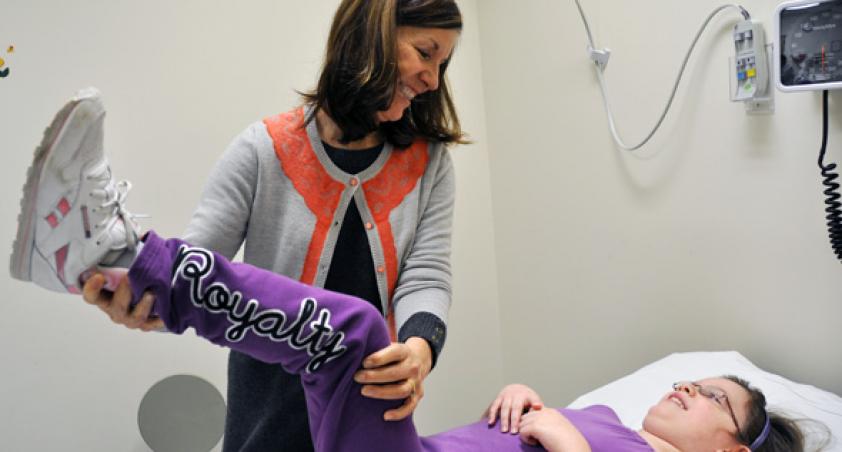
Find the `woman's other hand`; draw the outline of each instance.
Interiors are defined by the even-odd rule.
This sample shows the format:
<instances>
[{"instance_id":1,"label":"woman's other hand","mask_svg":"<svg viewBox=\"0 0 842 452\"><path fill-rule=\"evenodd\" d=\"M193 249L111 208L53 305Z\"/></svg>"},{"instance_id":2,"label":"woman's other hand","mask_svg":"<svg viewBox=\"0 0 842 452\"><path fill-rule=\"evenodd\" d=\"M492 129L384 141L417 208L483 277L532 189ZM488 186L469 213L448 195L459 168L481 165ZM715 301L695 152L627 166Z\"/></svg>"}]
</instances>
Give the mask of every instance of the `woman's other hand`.
<instances>
[{"instance_id":1,"label":"woman's other hand","mask_svg":"<svg viewBox=\"0 0 842 452\"><path fill-rule=\"evenodd\" d=\"M155 300L154 294L146 291L138 304L131 308L132 293L127 275L122 277L113 293L104 289L106 278L101 274L97 273L86 281L83 288L83 297L88 303L96 306L108 315L113 322L131 329L139 329L143 331L150 331L164 329L164 322L158 317L148 318Z\"/></svg>"},{"instance_id":2,"label":"woman's other hand","mask_svg":"<svg viewBox=\"0 0 842 452\"><path fill-rule=\"evenodd\" d=\"M541 398L535 391L526 385L518 384L512 384L503 388L495 399L490 405L486 411L485 415L488 419L488 424L492 425L496 422L498 414L500 419L501 427L501 432L507 432L511 430L511 434L517 434L520 428L521 418L525 411L530 409L534 405L543 405Z\"/></svg>"},{"instance_id":3,"label":"woman's other hand","mask_svg":"<svg viewBox=\"0 0 842 452\"><path fill-rule=\"evenodd\" d=\"M389 410L384 413L384 419L388 421L396 421L404 419L412 413L424 395L423 381L430 372L432 363L432 352L426 340L418 337L411 337L404 343L393 343L387 347L368 356L363 362L363 369L357 372L354 377L356 382L362 384L362 394L367 397L388 400L396 400L405 399L405 404L395 409Z\"/></svg>"}]
</instances>

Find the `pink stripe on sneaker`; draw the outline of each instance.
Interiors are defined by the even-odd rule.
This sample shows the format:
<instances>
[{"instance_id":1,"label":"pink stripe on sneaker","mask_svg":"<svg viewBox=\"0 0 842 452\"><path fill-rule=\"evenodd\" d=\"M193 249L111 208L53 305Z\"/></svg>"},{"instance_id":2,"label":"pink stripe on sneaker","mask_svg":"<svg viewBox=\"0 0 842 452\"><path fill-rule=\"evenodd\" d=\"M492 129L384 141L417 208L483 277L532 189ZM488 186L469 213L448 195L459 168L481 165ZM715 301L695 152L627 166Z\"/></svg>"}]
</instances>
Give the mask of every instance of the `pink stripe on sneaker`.
<instances>
[{"instance_id":1,"label":"pink stripe on sneaker","mask_svg":"<svg viewBox=\"0 0 842 452\"><path fill-rule=\"evenodd\" d=\"M66 216L67 214L70 210L70 205L67 199L66 198L62 198L59 202L57 206L58 210L61 212L62 216Z\"/></svg>"},{"instance_id":2,"label":"pink stripe on sneaker","mask_svg":"<svg viewBox=\"0 0 842 452\"><path fill-rule=\"evenodd\" d=\"M64 267L66 261L68 250L68 245L66 245L59 249L55 254L56 264L58 276L63 283L68 284L65 280Z\"/></svg>"},{"instance_id":3,"label":"pink stripe on sneaker","mask_svg":"<svg viewBox=\"0 0 842 452\"><path fill-rule=\"evenodd\" d=\"M52 228L56 228L58 225L58 221L56 216L52 213L51 213L45 218Z\"/></svg>"}]
</instances>

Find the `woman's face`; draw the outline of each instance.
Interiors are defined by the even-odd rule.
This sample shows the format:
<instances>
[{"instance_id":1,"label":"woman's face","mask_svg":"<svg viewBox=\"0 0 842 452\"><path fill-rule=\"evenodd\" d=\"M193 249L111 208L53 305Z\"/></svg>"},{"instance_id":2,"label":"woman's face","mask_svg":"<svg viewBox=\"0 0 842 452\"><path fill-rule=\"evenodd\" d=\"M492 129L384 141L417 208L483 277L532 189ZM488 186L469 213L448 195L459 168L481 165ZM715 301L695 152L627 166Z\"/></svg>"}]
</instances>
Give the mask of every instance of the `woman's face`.
<instances>
[{"instance_id":1,"label":"woman's face","mask_svg":"<svg viewBox=\"0 0 842 452\"><path fill-rule=\"evenodd\" d=\"M748 392L735 382L724 378L712 378L694 382L698 385L725 393L728 401L709 398L701 394L695 384L681 385L677 390L669 392L654 406L650 408L644 420L643 426L644 430L666 441L680 450L688 452L721 450L736 451L743 450L748 451L748 447L741 445L736 438L737 428L729 410L729 403L740 428L745 428L749 398Z\"/></svg>"},{"instance_id":2,"label":"woman's face","mask_svg":"<svg viewBox=\"0 0 842 452\"><path fill-rule=\"evenodd\" d=\"M414 97L426 92L438 90L440 66L449 59L459 35L459 30L432 28L409 27L403 26L397 29L398 64L399 78L391 103L387 109L376 113L377 122L396 121L400 119Z\"/></svg>"}]
</instances>

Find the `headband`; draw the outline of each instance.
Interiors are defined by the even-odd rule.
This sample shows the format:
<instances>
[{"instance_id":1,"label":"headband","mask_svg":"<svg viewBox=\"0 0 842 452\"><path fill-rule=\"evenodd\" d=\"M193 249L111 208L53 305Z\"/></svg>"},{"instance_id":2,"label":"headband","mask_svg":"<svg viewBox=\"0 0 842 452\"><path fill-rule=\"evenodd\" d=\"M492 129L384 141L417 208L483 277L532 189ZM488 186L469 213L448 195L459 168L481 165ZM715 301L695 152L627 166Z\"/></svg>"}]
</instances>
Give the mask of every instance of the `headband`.
<instances>
[{"instance_id":1,"label":"headband","mask_svg":"<svg viewBox=\"0 0 842 452\"><path fill-rule=\"evenodd\" d=\"M752 451L756 451L764 442L768 436L771 430L770 419L768 412L766 412L764 427L758 437L751 443L750 448Z\"/></svg>"}]
</instances>

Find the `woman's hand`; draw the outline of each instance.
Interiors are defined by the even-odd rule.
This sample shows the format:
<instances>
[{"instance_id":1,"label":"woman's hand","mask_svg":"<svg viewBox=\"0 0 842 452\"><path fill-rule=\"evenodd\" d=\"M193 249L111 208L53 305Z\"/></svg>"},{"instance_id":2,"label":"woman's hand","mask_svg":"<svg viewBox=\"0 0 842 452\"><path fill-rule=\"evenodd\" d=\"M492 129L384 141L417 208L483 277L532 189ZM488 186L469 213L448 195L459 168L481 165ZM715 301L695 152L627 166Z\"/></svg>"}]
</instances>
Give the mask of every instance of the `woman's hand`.
<instances>
[{"instance_id":1,"label":"woman's hand","mask_svg":"<svg viewBox=\"0 0 842 452\"><path fill-rule=\"evenodd\" d=\"M565 416L555 409L542 409L542 405L537 405L533 410L523 416L521 423L520 438L524 443L534 446L539 444L551 452L561 451L570 452L591 452L590 447L585 438Z\"/></svg>"},{"instance_id":2,"label":"woman's hand","mask_svg":"<svg viewBox=\"0 0 842 452\"><path fill-rule=\"evenodd\" d=\"M520 384L512 384L503 388L495 399L490 405L486 411L485 415L488 419L488 424L493 425L496 421L498 413L499 414L501 425L501 432L508 432L511 427L511 434L517 434L519 430L522 415L525 411L530 409L532 405L543 404L539 395L532 389L527 386Z\"/></svg>"},{"instance_id":3,"label":"woman's hand","mask_svg":"<svg viewBox=\"0 0 842 452\"><path fill-rule=\"evenodd\" d=\"M395 400L406 399L405 403L399 408L384 412L384 420L391 421L402 420L411 414L417 406L424 394L423 381L430 372L432 363L432 352L426 340L418 337L411 337L404 343L393 343L387 347L368 356L363 362L363 369L355 373L355 381L363 385L362 394L367 397L388 400Z\"/></svg>"},{"instance_id":4,"label":"woman's hand","mask_svg":"<svg viewBox=\"0 0 842 452\"><path fill-rule=\"evenodd\" d=\"M145 292L139 303L132 308L130 306L132 295L128 277L123 275L113 293L103 289L107 279L101 274L97 273L85 282L83 289L83 297L88 303L96 306L108 315L113 322L131 329L139 329L143 331L159 330L164 328L164 323L159 317L148 318L155 300L153 293L149 291Z\"/></svg>"}]
</instances>

